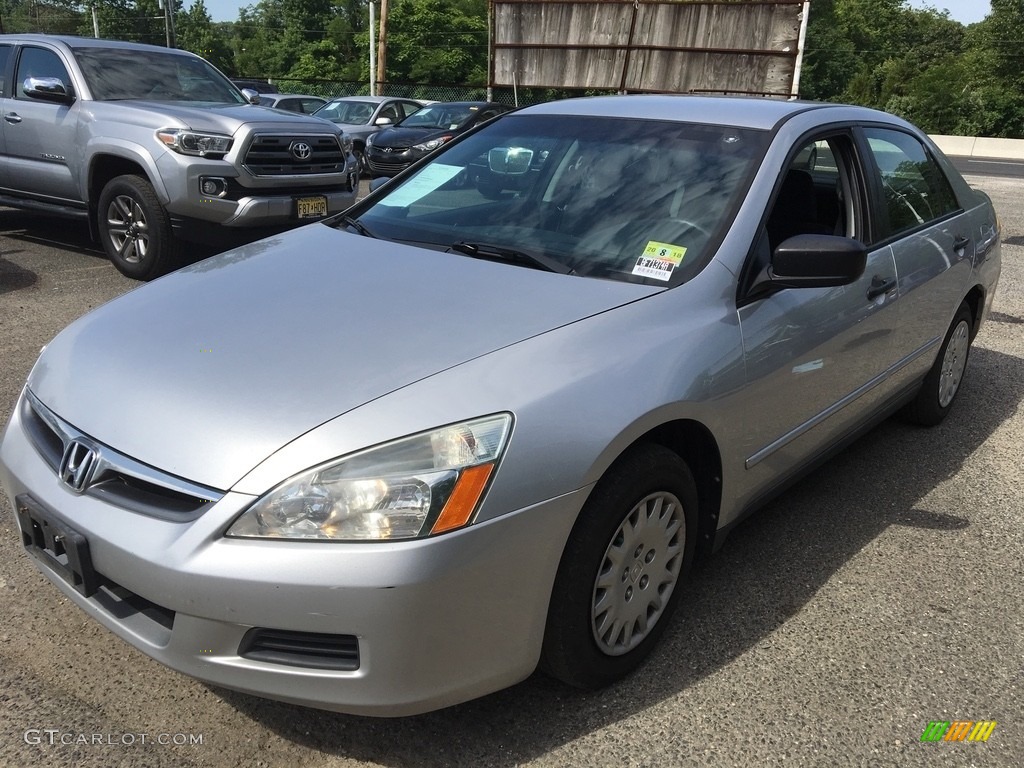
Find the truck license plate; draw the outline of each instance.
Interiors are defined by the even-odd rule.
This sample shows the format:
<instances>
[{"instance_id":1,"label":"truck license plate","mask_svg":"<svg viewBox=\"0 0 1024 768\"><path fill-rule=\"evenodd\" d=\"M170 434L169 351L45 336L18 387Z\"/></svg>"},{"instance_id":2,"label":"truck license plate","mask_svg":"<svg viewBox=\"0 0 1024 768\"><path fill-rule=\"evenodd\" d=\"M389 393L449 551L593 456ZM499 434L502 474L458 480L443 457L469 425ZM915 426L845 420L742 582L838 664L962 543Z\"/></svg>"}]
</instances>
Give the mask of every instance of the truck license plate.
<instances>
[{"instance_id":1,"label":"truck license plate","mask_svg":"<svg viewBox=\"0 0 1024 768\"><path fill-rule=\"evenodd\" d=\"M328 212L326 196L317 196L315 197L306 197L297 199L297 218L301 219L310 218L318 218L326 216Z\"/></svg>"}]
</instances>

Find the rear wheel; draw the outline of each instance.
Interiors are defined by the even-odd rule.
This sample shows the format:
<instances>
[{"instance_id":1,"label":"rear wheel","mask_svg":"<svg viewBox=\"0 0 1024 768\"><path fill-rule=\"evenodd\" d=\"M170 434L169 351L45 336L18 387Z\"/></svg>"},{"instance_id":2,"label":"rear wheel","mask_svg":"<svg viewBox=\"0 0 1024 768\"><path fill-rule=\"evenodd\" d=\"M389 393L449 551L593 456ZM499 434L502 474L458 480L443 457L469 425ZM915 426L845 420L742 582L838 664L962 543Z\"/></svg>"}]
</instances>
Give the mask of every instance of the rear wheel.
<instances>
[{"instance_id":1,"label":"rear wheel","mask_svg":"<svg viewBox=\"0 0 1024 768\"><path fill-rule=\"evenodd\" d=\"M178 245L173 236L169 218L148 181L136 175L122 175L111 180L103 189L98 202L97 220L99 235L106 253L117 269L128 277L140 280L150 280L172 269L178 252Z\"/></svg>"},{"instance_id":2,"label":"rear wheel","mask_svg":"<svg viewBox=\"0 0 1024 768\"><path fill-rule=\"evenodd\" d=\"M973 315L968 304L964 302L960 306L947 333L934 365L925 378L920 391L912 402L907 406L906 413L911 421L928 426L936 425L943 420L951 409L959 392L969 357L973 323Z\"/></svg>"},{"instance_id":3,"label":"rear wheel","mask_svg":"<svg viewBox=\"0 0 1024 768\"><path fill-rule=\"evenodd\" d=\"M577 687L595 688L610 684L635 669L653 649L679 599L680 585L693 559L697 514L697 491L689 468L676 454L661 446L647 444L631 451L614 465L595 487L577 522L562 557L551 599L540 667L554 677Z\"/></svg>"}]
</instances>

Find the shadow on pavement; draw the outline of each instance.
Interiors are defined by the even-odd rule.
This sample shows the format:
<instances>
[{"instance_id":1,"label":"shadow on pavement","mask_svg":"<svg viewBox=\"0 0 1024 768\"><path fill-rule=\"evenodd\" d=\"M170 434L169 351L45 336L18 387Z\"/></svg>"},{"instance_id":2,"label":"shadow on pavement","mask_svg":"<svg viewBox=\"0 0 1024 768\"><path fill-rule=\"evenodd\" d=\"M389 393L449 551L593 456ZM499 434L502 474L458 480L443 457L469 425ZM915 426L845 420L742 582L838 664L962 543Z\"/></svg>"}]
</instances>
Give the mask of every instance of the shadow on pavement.
<instances>
[{"instance_id":1,"label":"shadow on pavement","mask_svg":"<svg viewBox=\"0 0 1024 768\"><path fill-rule=\"evenodd\" d=\"M633 676L605 690L584 694L538 674L514 687L465 704L421 716L392 720L350 716L301 708L214 688L228 703L286 739L316 751L393 767L469 765L512 766L528 762L573 740L642 711L676 695L746 653L801 610L847 562L891 526L955 532L972 525L970 519L917 508L929 493L959 471L967 459L1015 412L1024 397L1024 360L975 346L959 403L944 424L929 431L890 419L738 527L722 548L691 575L675 618L652 657Z\"/></svg>"}]
</instances>

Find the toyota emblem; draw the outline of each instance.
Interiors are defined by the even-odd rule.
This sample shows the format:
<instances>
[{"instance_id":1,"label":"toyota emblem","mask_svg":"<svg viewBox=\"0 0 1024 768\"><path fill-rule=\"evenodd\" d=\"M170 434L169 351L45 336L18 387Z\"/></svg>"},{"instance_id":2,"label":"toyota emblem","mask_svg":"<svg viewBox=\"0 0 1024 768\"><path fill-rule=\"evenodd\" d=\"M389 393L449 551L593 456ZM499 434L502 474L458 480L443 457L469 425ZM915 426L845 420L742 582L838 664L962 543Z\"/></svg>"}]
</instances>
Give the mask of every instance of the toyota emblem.
<instances>
[{"instance_id":1,"label":"toyota emblem","mask_svg":"<svg viewBox=\"0 0 1024 768\"><path fill-rule=\"evenodd\" d=\"M306 141L293 141L290 146L289 149L293 157L301 161L309 160L312 154L312 147Z\"/></svg>"},{"instance_id":2,"label":"toyota emblem","mask_svg":"<svg viewBox=\"0 0 1024 768\"><path fill-rule=\"evenodd\" d=\"M97 452L93 447L77 439L73 439L67 446L63 454L58 473L61 481L69 488L76 493L81 493L88 487L97 463Z\"/></svg>"}]
</instances>

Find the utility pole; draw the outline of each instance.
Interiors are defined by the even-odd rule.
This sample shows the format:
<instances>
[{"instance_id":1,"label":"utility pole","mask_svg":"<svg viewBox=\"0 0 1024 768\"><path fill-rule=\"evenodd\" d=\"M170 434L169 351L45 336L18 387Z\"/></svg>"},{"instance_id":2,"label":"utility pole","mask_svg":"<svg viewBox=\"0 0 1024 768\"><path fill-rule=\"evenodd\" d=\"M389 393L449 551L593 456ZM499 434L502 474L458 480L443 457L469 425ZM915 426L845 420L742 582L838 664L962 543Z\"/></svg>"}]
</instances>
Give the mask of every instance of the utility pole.
<instances>
[{"instance_id":1,"label":"utility pole","mask_svg":"<svg viewBox=\"0 0 1024 768\"><path fill-rule=\"evenodd\" d=\"M91 12L93 27L94 34L94 38L99 38L100 36L98 19L95 1L91 5Z\"/></svg>"},{"instance_id":2,"label":"utility pole","mask_svg":"<svg viewBox=\"0 0 1024 768\"><path fill-rule=\"evenodd\" d=\"M386 80L387 29L388 0L381 0L380 19L380 27L378 49L377 76L377 86L376 90L377 94L382 95L383 87Z\"/></svg>"},{"instance_id":3,"label":"utility pole","mask_svg":"<svg viewBox=\"0 0 1024 768\"><path fill-rule=\"evenodd\" d=\"M370 24L369 45L369 54L370 96L376 96L376 48L375 41L376 33L375 2L372 1L368 3L369 7L369 20Z\"/></svg>"}]
</instances>

